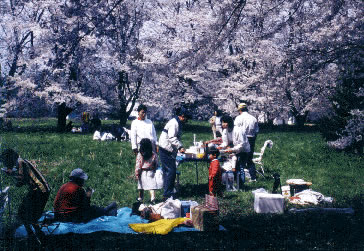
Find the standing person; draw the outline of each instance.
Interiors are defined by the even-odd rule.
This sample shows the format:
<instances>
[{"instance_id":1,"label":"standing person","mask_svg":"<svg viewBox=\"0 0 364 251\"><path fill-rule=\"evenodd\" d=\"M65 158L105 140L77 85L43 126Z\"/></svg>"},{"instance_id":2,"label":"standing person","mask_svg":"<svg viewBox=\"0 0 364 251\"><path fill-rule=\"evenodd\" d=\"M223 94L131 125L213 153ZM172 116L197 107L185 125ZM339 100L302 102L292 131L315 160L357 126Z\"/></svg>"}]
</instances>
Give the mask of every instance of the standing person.
<instances>
[{"instance_id":1,"label":"standing person","mask_svg":"<svg viewBox=\"0 0 364 251\"><path fill-rule=\"evenodd\" d=\"M258 121L255 117L248 113L247 103L242 103L238 105L239 116L237 116L234 122L234 126L241 127L248 139L250 147L250 150L247 156L246 164L249 171L251 177L251 181L256 181L256 170L254 162L252 161L255 147L255 143L257 135L259 131Z\"/></svg>"},{"instance_id":2,"label":"standing person","mask_svg":"<svg viewBox=\"0 0 364 251\"><path fill-rule=\"evenodd\" d=\"M245 177L244 168L246 165L248 157L248 153L250 152L250 147L248 139L245 132L241 126L234 126L233 133L233 146L232 148L228 148L225 152L230 153L235 153L237 158L237 162L236 164L235 171L238 190L243 185L245 181Z\"/></svg>"},{"instance_id":3,"label":"standing person","mask_svg":"<svg viewBox=\"0 0 364 251\"><path fill-rule=\"evenodd\" d=\"M154 152L158 152L157 145L157 138L155 128L151 120L150 120L146 118L147 112L147 108L144 104L140 104L137 109L138 113L138 118L133 121L131 125L130 138L133 152L137 156L140 142L143 138L147 138L151 140L153 146L153 150Z\"/></svg>"},{"instance_id":4,"label":"standing person","mask_svg":"<svg viewBox=\"0 0 364 251\"><path fill-rule=\"evenodd\" d=\"M149 190L151 198L151 204L155 204L155 190L158 188L155 177L155 173L158 165L158 159L157 155L153 151L151 139L145 138L140 141L140 147L139 152L137 156L135 170L135 175L138 181L138 186L139 196L137 200L142 202L144 197L144 190Z\"/></svg>"},{"instance_id":5,"label":"standing person","mask_svg":"<svg viewBox=\"0 0 364 251\"><path fill-rule=\"evenodd\" d=\"M89 188L85 190L83 187L85 182L88 178L87 174L81 169L77 168L72 171L69 178L71 180L67 183L62 185L58 191L53 205L55 213L55 218L57 221L68 222L87 222L93 219L97 218L101 216L116 216L117 212L117 206L116 202L112 202L109 206L105 207L91 206L90 203L91 197L93 190Z\"/></svg>"},{"instance_id":6,"label":"standing person","mask_svg":"<svg viewBox=\"0 0 364 251\"><path fill-rule=\"evenodd\" d=\"M18 215L15 223L10 230L12 235L17 227L24 224L29 237L35 238L39 243L44 235L40 228L36 223L42 214L50 193L50 188L45 178L37 168L27 160L20 157L19 154L12 149L5 149L1 155L1 161L5 167L3 170L6 174L15 178L17 187L28 185L28 192L24 197L18 209ZM36 235L32 232L31 226L34 228Z\"/></svg>"},{"instance_id":7,"label":"standing person","mask_svg":"<svg viewBox=\"0 0 364 251\"><path fill-rule=\"evenodd\" d=\"M215 121L216 123L216 119L215 110L213 116L209 119L209 123L210 123L214 139L218 138L216 136L216 126Z\"/></svg>"},{"instance_id":8,"label":"standing person","mask_svg":"<svg viewBox=\"0 0 364 251\"><path fill-rule=\"evenodd\" d=\"M216 132L216 137L221 137L223 129L222 128L222 124L221 120L222 112L220 110L216 110L215 113L215 118L216 116L215 120Z\"/></svg>"},{"instance_id":9,"label":"standing person","mask_svg":"<svg viewBox=\"0 0 364 251\"><path fill-rule=\"evenodd\" d=\"M217 159L219 155L219 151L214 145L210 147L209 146L208 152L209 150L209 158L210 162L209 169L209 180L208 184L209 188L209 194L212 196L222 196L222 171L221 169L219 160Z\"/></svg>"},{"instance_id":10,"label":"standing person","mask_svg":"<svg viewBox=\"0 0 364 251\"><path fill-rule=\"evenodd\" d=\"M189 115L186 109L182 108L178 108L176 111L176 116L167 122L160 136L159 141L159 150L160 158L162 166L163 174L164 186L164 200L168 199L169 197L174 196L174 187L176 175L176 157L178 151L184 154L185 150L181 142L182 126L184 124L188 121Z\"/></svg>"},{"instance_id":11,"label":"standing person","mask_svg":"<svg viewBox=\"0 0 364 251\"><path fill-rule=\"evenodd\" d=\"M225 161L222 162L222 172L223 170L222 178L227 190L234 191L236 190L234 186L234 175L236 172L236 168L237 158L236 154L232 153L232 154L227 155ZM234 147L233 136L234 124L233 120L230 116L226 115L225 115L221 118L223 131L222 136L222 142L217 149L221 149L223 151Z\"/></svg>"}]
</instances>

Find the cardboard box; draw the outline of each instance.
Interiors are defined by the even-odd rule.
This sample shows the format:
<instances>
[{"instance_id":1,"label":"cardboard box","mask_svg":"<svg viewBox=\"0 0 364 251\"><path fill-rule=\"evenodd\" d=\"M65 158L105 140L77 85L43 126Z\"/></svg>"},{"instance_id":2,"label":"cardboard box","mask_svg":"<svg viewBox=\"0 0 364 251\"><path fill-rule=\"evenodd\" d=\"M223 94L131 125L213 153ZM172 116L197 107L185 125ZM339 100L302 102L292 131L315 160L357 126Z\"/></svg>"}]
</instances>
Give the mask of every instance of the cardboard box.
<instances>
[{"instance_id":1,"label":"cardboard box","mask_svg":"<svg viewBox=\"0 0 364 251\"><path fill-rule=\"evenodd\" d=\"M219 227L218 210L213 210L209 208L204 205L201 205L194 207L191 209L192 213L192 218L193 226L197 229L201 231L218 231Z\"/></svg>"},{"instance_id":2,"label":"cardboard box","mask_svg":"<svg viewBox=\"0 0 364 251\"><path fill-rule=\"evenodd\" d=\"M256 193L255 192L254 209L256 213L283 213L284 211L284 197L280 194L257 193Z\"/></svg>"}]
</instances>

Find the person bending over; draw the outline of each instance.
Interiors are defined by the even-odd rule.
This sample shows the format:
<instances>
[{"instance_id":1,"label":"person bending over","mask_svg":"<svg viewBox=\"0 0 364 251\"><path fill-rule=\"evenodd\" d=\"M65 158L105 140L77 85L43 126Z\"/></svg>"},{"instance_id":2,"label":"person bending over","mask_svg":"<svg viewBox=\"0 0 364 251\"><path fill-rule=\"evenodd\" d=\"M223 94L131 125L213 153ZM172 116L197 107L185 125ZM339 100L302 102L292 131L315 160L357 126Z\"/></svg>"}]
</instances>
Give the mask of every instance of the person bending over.
<instances>
[{"instance_id":1,"label":"person bending over","mask_svg":"<svg viewBox=\"0 0 364 251\"><path fill-rule=\"evenodd\" d=\"M6 174L15 178L17 188L27 184L28 188L27 194L23 198L18 209L18 213L16 221L8 230L8 237L12 236L19 225L24 224L29 237L34 237L39 243L44 235L40 228L36 223L41 216L50 194L50 189L46 180L38 169L31 163L27 160L20 157L19 154L12 149L7 149L2 152L0 159L3 164L6 167L2 169ZM31 226L34 228L36 234L32 231Z\"/></svg>"}]
</instances>

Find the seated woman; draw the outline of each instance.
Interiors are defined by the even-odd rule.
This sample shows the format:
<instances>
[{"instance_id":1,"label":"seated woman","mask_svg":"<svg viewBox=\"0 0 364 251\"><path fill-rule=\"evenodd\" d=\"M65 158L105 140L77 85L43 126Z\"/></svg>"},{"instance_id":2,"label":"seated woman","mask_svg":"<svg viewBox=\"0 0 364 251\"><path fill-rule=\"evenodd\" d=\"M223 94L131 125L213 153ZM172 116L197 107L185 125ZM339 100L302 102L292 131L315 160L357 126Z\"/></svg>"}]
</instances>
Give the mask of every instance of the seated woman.
<instances>
[{"instance_id":1,"label":"seated woman","mask_svg":"<svg viewBox=\"0 0 364 251\"><path fill-rule=\"evenodd\" d=\"M92 206L90 204L91 197L93 190L88 188L87 191L83 188L84 183L88 178L87 174L81 169L77 168L72 171L70 175L70 181L62 186L58 191L54 202L55 220L65 222L87 222L93 219L97 218L101 216L116 216L117 212L117 206L116 202L112 202L108 207L102 208L104 207Z\"/></svg>"}]
</instances>

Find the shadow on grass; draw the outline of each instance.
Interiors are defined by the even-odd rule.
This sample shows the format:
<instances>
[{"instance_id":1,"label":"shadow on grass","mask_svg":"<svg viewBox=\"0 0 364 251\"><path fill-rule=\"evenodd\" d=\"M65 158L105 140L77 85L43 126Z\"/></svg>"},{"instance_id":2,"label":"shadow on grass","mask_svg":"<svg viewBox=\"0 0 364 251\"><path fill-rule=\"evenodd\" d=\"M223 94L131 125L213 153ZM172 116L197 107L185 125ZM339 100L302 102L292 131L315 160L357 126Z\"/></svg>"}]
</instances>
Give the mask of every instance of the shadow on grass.
<instances>
[{"instance_id":1,"label":"shadow on grass","mask_svg":"<svg viewBox=\"0 0 364 251\"><path fill-rule=\"evenodd\" d=\"M88 250L141 249L156 249L160 250L169 249L211 249L218 250L222 249L243 250L265 249L272 250L280 249L287 250L311 250L315 249L332 250L363 250L364 244L363 236L364 232L363 195L355 198L351 201L356 214L349 214L291 213L287 212L281 215L273 214L254 214L249 216L229 214L222 218L220 222L228 231L208 232L189 232L171 233L167 235L127 234L122 234L107 232L99 232L88 234L51 235L46 237L45 250ZM16 240L13 250L27 250L27 243L25 239Z\"/></svg>"},{"instance_id":2,"label":"shadow on grass","mask_svg":"<svg viewBox=\"0 0 364 251\"><path fill-rule=\"evenodd\" d=\"M178 196L182 198L189 197L204 197L206 193L207 195L208 193L208 185L206 184L193 184L187 183L189 184L181 184L179 190Z\"/></svg>"}]
</instances>

